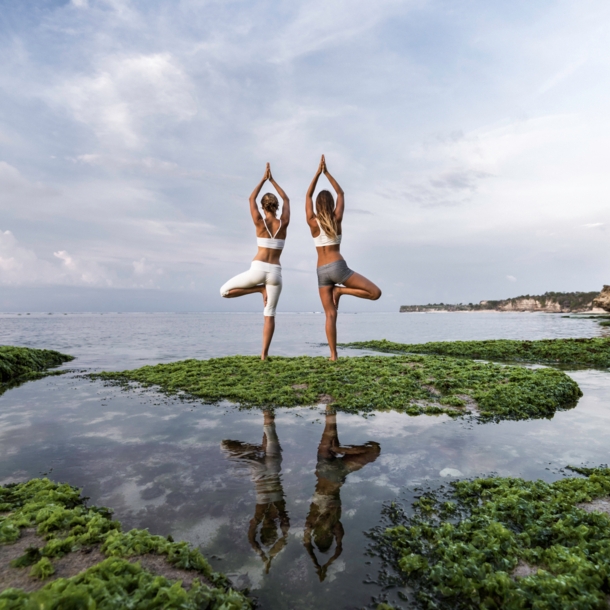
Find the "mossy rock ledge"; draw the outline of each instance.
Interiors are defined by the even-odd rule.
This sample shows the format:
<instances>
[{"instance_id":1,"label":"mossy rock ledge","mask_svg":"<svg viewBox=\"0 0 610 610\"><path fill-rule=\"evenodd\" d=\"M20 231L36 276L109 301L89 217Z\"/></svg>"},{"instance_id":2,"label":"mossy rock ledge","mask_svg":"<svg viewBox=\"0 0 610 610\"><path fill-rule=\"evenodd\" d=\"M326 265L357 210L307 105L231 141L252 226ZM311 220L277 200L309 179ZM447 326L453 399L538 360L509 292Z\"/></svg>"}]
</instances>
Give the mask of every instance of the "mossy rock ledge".
<instances>
[{"instance_id":1,"label":"mossy rock ledge","mask_svg":"<svg viewBox=\"0 0 610 610\"><path fill-rule=\"evenodd\" d=\"M384 339L340 344L340 347L371 350L388 353L401 354L409 353L418 354L431 354L505 362L518 362L571 365L604 369L610 367L610 338L574 338L576 339L521 340L499 340L431 342L422 344L408 344L392 342Z\"/></svg>"},{"instance_id":2,"label":"mossy rock ledge","mask_svg":"<svg viewBox=\"0 0 610 610\"><path fill-rule=\"evenodd\" d=\"M52 350L0 345L0 384L9 384L26 380L40 377L49 369L70 361L75 357Z\"/></svg>"},{"instance_id":3,"label":"mossy rock ledge","mask_svg":"<svg viewBox=\"0 0 610 610\"><path fill-rule=\"evenodd\" d=\"M46 479L34 479L26 483L10 484L0 488L0 610L58 610L66 608L108 610L127 608L202 610L250 610L254 604L241 592L232 589L224 576L213 571L204 557L185 542L179 542L141 530L122 531L119 522L112 519L108 508L87 506L78 489L66 484L58 484Z\"/></svg>"},{"instance_id":4,"label":"mossy rock ledge","mask_svg":"<svg viewBox=\"0 0 610 610\"><path fill-rule=\"evenodd\" d=\"M590 610L609 608L610 595L610 470L605 467L593 469L573 469L586 477L568 477L552 483L497 477L453 482L447 490L420 492L409 509L396 502L384 506L384 524L367 534L373 541L369 552L380 557L384 565L379 584L399 588L398 596L409 603L404 607L431 610L467 609L512 610L535 609ZM378 604L377 610L404 608L400 602Z\"/></svg>"},{"instance_id":5,"label":"mossy rock ledge","mask_svg":"<svg viewBox=\"0 0 610 610\"><path fill-rule=\"evenodd\" d=\"M551 418L557 410L573 408L582 394L577 384L563 372L552 369L532 370L516 366L504 366L461 359L435 356L412 355L394 357L372 356L340 358L336 363L322 357L275 357L262 363L257 357L237 356L205 360L191 360L145 367L131 371L98 373L91 377L125 384L136 382L145 386L156 386L168 393L181 393L210 402L230 400L244 407L266 408L304 406L325 403L347 412L364 413L375 411L396 410L412 415L445 413L453 417L470 414L485 420Z\"/></svg>"}]
</instances>

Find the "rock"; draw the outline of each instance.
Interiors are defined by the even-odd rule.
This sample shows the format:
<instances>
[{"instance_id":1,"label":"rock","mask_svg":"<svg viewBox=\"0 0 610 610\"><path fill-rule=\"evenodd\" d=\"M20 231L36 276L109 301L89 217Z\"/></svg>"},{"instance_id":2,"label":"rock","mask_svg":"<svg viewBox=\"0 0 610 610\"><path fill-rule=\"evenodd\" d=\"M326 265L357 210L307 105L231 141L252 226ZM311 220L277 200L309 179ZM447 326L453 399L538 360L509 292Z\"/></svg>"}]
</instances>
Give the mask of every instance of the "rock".
<instances>
[{"instance_id":1,"label":"rock","mask_svg":"<svg viewBox=\"0 0 610 610\"><path fill-rule=\"evenodd\" d=\"M593 301L593 306L601 308L606 311L610 313L610 285L604 285L604 286L601 292Z\"/></svg>"}]
</instances>

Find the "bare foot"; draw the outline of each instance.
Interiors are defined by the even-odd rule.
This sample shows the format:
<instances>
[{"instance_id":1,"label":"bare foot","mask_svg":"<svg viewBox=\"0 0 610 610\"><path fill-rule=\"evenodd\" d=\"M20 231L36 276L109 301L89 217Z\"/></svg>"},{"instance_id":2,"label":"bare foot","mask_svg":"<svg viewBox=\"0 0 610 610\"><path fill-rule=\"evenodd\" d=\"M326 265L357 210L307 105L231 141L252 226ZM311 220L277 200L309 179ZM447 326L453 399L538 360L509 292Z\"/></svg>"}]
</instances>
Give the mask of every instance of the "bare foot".
<instances>
[{"instance_id":1,"label":"bare foot","mask_svg":"<svg viewBox=\"0 0 610 610\"><path fill-rule=\"evenodd\" d=\"M338 310L339 306L339 300L342 294L341 288L338 286L334 286L332 292L332 296L333 302L337 310Z\"/></svg>"},{"instance_id":2,"label":"bare foot","mask_svg":"<svg viewBox=\"0 0 610 610\"><path fill-rule=\"evenodd\" d=\"M335 355L331 355L329 358L330 361L337 361L338 357L336 354Z\"/></svg>"},{"instance_id":3,"label":"bare foot","mask_svg":"<svg viewBox=\"0 0 610 610\"><path fill-rule=\"evenodd\" d=\"M266 287L264 284L261 288L261 293L263 297L263 301L265 308L267 304L267 292Z\"/></svg>"}]
</instances>

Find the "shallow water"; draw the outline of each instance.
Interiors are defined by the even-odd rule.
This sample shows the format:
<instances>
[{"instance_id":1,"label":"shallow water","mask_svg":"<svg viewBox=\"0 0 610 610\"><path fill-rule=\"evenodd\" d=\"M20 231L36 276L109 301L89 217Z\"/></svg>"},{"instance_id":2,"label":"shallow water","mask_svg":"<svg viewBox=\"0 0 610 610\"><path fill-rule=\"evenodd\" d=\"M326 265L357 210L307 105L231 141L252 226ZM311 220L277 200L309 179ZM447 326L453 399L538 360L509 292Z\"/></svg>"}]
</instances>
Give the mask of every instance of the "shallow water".
<instances>
[{"instance_id":1,"label":"shallow water","mask_svg":"<svg viewBox=\"0 0 610 610\"><path fill-rule=\"evenodd\" d=\"M381 413L368 417L329 412L323 407L276 410L275 417L261 411L241 411L230 404L210 405L163 396L152 390L126 390L91 381L78 373L27 383L0 396L0 481L21 480L47 473L52 479L82 486L92 502L111 507L126 527L148 527L151 532L185 539L200 547L216 568L231 575L238 586L249 586L264 608L356 608L366 606L380 589L363 581L376 576L377 564L365 555L367 540L363 532L379 524L381 504L398 497L403 489L425 482L492 473L554 480L563 466L607 463L610 443L610 373L597 371L570 372L585 394L576 408L548 420L480 425L441 417ZM0 315L0 343L55 348L78 357L66 366L84 371L128 368L189 357L201 358L258 351L260 316L211 314L88 314L16 316ZM574 320L546 314L346 314L340 317L340 339L346 341L385 338L409 343L445 339L536 338L603 335L602 329L592 320ZM274 354L325 354L322 316L310 314L278 315ZM341 446L338 458L328 448Z\"/></svg>"}]
</instances>

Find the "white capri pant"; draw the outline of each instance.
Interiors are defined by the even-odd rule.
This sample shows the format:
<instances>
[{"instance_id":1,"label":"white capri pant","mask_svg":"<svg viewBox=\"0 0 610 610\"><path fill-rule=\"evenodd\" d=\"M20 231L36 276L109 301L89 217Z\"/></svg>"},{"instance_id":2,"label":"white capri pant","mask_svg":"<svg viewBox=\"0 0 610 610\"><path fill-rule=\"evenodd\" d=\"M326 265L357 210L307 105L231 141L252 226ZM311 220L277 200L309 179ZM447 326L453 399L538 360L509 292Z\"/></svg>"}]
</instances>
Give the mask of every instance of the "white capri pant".
<instances>
[{"instance_id":1,"label":"white capri pant","mask_svg":"<svg viewBox=\"0 0 610 610\"><path fill-rule=\"evenodd\" d=\"M249 270L237 275L229 280L221 287L220 292L221 296L225 297L230 290L240 288L251 288L263 284L266 286L267 294L267 303L264 309L264 316L275 317L277 305L282 288L282 284L281 265L273 264L261 261L253 260Z\"/></svg>"}]
</instances>

